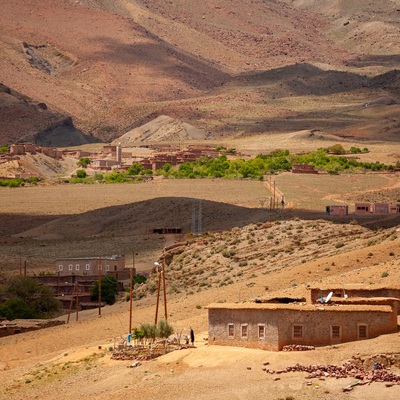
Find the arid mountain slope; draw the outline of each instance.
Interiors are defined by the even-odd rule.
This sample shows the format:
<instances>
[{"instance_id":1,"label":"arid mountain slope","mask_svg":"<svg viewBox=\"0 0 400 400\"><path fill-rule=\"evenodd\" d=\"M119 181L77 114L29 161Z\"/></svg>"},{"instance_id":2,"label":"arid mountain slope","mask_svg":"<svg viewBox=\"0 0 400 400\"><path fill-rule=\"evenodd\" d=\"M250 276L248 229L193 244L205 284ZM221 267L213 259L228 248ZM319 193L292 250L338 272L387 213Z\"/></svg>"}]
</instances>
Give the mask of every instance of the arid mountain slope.
<instances>
[{"instance_id":1,"label":"arid mountain slope","mask_svg":"<svg viewBox=\"0 0 400 400\"><path fill-rule=\"evenodd\" d=\"M292 104L299 85L315 87L315 83L299 81L289 72L299 64L313 65L325 71L338 70L359 76L358 80L382 74L398 67L399 34L395 29L399 20L398 3L382 0L368 6L357 2L294 1L226 0L195 2L189 1L167 2L159 0L62 0L42 0L39 5L34 0L11 0L0 5L0 83L28 97L34 104L45 103L49 112L33 113L31 131L38 133L37 126L52 127L54 113L69 117L77 128L104 141L111 140L139 125L139 121L149 121L149 115L156 117L163 114L191 123L217 137L278 132L282 130L281 119L288 109L294 119L306 120L314 106L307 101L308 109L300 111ZM369 103L384 93L358 93L358 85L345 86L339 73L326 75L318 84L318 95L329 108L345 107L348 97L358 100L358 104ZM269 96L254 96L255 87L236 87L236 77L271 70L282 74L280 81L287 94L265 111L274 99ZM10 120L0 128L0 140L10 144L27 128L18 116L20 112L17 104L2 114ZM330 131L343 127L350 127L355 121L330 112L321 112L319 126ZM372 123L357 117L356 121L367 138L383 117L378 115ZM222 104L219 97L221 85L228 83L232 100ZM50 130L44 143L56 146L60 139L52 140ZM342 86L338 96L332 99L332 86ZM303 129L315 125L313 121L293 128ZM249 107L257 112L248 116ZM291 130L291 121L283 130ZM229 120L230 114L239 121ZM389 128L391 135L397 128ZM5 108L3 99L0 108Z\"/></svg>"},{"instance_id":2,"label":"arid mountain slope","mask_svg":"<svg viewBox=\"0 0 400 400\"><path fill-rule=\"evenodd\" d=\"M331 39L339 46L360 54L372 63L376 60L385 60L387 65L398 66L399 61L400 43L400 33L398 27L400 20L400 0L394 0L363 1L353 0L283 0L287 3L294 7L323 14L329 22L328 27L326 31Z\"/></svg>"}]
</instances>

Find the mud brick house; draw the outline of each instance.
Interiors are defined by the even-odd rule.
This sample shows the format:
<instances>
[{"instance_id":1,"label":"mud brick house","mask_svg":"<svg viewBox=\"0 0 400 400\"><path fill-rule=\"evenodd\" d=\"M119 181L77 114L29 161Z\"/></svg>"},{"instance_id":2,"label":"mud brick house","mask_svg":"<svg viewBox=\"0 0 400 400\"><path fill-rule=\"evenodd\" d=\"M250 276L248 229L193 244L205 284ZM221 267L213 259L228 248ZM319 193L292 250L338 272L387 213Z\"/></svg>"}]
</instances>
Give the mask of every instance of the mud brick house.
<instances>
[{"instance_id":1,"label":"mud brick house","mask_svg":"<svg viewBox=\"0 0 400 400\"><path fill-rule=\"evenodd\" d=\"M354 285L345 285L338 287L333 286L317 287L313 287L309 288L310 299L309 299L312 304L319 304L332 292L331 302L338 304L357 304L386 305L391 304L394 302L400 302L400 288L392 287L391 288L380 286L370 286L358 285L352 284ZM400 308L398 310L400 313Z\"/></svg>"},{"instance_id":2,"label":"mud brick house","mask_svg":"<svg viewBox=\"0 0 400 400\"><path fill-rule=\"evenodd\" d=\"M348 214L348 206L346 205L332 205L326 207L326 212L328 215L335 216L341 216L339 217L347 216Z\"/></svg>"},{"instance_id":3,"label":"mud brick house","mask_svg":"<svg viewBox=\"0 0 400 400\"><path fill-rule=\"evenodd\" d=\"M111 255L113 256L101 257L73 258L60 258L56 260L56 273L62 276L68 276L70 275L85 276L112 275L118 280L129 279L129 270L125 264L125 256L117 255Z\"/></svg>"},{"instance_id":4,"label":"mud brick house","mask_svg":"<svg viewBox=\"0 0 400 400\"><path fill-rule=\"evenodd\" d=\"M313 165L305 164L293 164L292 167L292 173L311 174L318 174L318 172Z\"/></svg>"},{"instance_id":5,"label":"mud brick house","mask_svg":"<svg viewBox=\"0 0 400 400\"><path fill-rule=\"evenodd\" d=\"M360 215L367 214L371 213L371 204L369 203L355 203L355 214Z\"/></svg>"},{"instance_id":6,"label":"mud brick house","mask_svg":"<svg viewBox=\"0 0 400 400\"><path fill-rule=\"evenodd\" d=\"M397 301L389 305L359 305L337 306L327 304L321 305L312 305L303 303L293 304L250 303L226 304L212 304L208 306L208 339L210 345L223 345L256 348L273 351L279 351L286 345L296 344L317 346L328 345L371 338L384 334L397 332Z\"/></svg>"},{"instance_id":7,"label":"mud brick house","mask_svg":"<svg viewBox=\"0 0 400 400\"><path fill-rule=\"evenodd\" d=\"M366 298L387 297L400 299L400 287L391 287L391 288L375 285L366 286L363 284L345 284L340 286L330 285L314 287L310 287L309 290L311 303L318 303L321 297L326 298L329 293L332 292L334 298Z\"/></svg>"},{"instance_id":8,"label":"mud brick house","mask_svg":"<svg viewBox=\"0 0 400 400\"><path fill-rule=\"evenodd\" d=\"M397 204L383 203L374 203L372 207L372 212L375 214L389 214L398 213L400 212L400 208Z\"/></svg>"}]
</instances>

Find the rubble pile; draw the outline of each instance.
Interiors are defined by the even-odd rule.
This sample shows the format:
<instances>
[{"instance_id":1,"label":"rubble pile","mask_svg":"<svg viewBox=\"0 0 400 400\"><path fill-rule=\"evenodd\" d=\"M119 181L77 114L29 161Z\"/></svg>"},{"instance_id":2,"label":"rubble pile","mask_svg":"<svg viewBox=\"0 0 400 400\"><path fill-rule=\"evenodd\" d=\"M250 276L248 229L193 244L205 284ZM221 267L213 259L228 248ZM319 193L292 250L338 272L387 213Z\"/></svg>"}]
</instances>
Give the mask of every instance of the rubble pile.
<instances>
[{"instance_id":1,"label":"rubble pile","mask_svg":"<svg viewBox=\"0 0 400 400\"><path fill-rule=\"evenodd\" d=\"M116 360L123 361L127 360L138 361L145 361L151 359L151 356L147 354L146 355L142 354L138 354L133 352L123 351L117 351L119 352L114 352L111 357L111 359Z\"/></svg>"},{"instance_id":2,"label":"rubble pile","mask_svg":"<svg viewBox=\"0 0 400 400\"><path fill-rule=\"evenodd\" d=\"M292 345L287 345L283 346L282 351L306 351L315 350L315 346L302 345L290 344Z\"/></svg>"},{"instance_id":3,"label":"rubble pile","mask_svg":"<svg viewBox=\"0 0 400 400\"><path fill-rule=\"evenodd\" d=\"M273 370L264 366L262 369L269 374L279 374L291 372L306 372L309 374L304 378L309 379L316 378L320 380L330 377L338 379L351 377L360 380L359 384L368 384L372 382L386 382L400 385L400 376L393 373L384 366L379 364L379 368L369 371L365 370L350 362L345 362L343 366L329 365L313 365L305 366L298 364L286 368L281 370Z\"/></svg>"}]
</instances>

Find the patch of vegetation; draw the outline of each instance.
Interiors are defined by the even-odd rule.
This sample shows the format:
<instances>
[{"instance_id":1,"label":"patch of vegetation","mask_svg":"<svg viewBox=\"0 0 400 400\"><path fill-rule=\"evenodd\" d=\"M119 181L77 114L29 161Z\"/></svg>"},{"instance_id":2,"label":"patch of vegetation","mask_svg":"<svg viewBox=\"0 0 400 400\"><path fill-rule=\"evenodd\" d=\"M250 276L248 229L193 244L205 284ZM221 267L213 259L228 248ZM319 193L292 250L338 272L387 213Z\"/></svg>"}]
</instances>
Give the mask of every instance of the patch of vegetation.
<instances>
[{"instance_id":1,"label":"patch of vegetation","mask_svg":"<svg viewBox=\"0 0 400 400\"><path fill-rule=\"evenodd\" d=\"M104 276L101 280L100 285L101 283L101 301L105 301L108 304L114 304L118 293L118 282L114 276ZM99 283L100 282L96 281L91 289L91 296L93 300L97 300L99 296Z\"/></svg>"},{"instance_id":2,"label":"patch of vegetation","mask_svg":"<svg viewBox=\"0 0 400 400\"><path fill-rule=\"evenodd\" d=\"M28 277L13 277L8 280L5 286L5 296L9 298L4 302L0 304L0 314L10 320L21 318L21 319L40 318L48 318L57 315L61 306L59 302L54 296L50 288L44 285L40 286L35 279Z\"/></svg>"}]
</instances>

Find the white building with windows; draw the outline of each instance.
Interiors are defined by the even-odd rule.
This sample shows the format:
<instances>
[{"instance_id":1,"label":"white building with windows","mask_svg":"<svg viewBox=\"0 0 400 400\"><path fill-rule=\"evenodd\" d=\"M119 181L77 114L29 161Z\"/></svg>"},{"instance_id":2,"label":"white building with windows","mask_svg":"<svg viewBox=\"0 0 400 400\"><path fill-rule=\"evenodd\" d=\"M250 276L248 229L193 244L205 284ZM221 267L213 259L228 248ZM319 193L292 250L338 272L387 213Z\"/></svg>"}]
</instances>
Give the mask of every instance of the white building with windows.
<instances>
[{"instance_id":1,"label":"white building with windows","mask_svg":"<svg viewBox=\"0 0 400 400\"><path fill-rule=\"evenodd\" d=\"M56 260L56 273L61 276L77 275L78 276L89 276L108 275L106 274L114 275L118 278L119 275L124 275L129 272L125 265L125 256L117 255L111 255L113 256L97 257L73 258L60 258Z\"/></svg>"}]
</instances>

